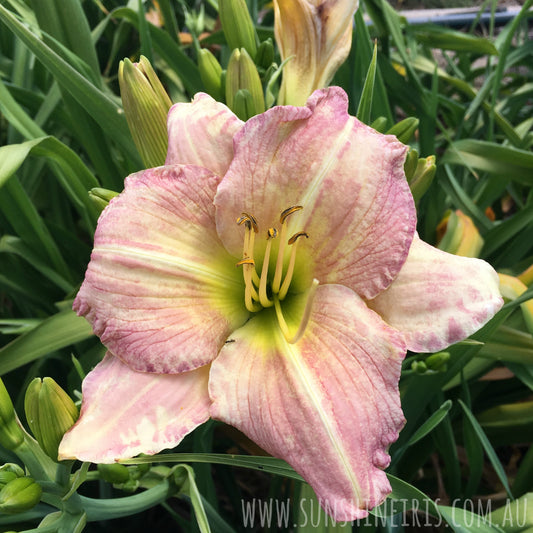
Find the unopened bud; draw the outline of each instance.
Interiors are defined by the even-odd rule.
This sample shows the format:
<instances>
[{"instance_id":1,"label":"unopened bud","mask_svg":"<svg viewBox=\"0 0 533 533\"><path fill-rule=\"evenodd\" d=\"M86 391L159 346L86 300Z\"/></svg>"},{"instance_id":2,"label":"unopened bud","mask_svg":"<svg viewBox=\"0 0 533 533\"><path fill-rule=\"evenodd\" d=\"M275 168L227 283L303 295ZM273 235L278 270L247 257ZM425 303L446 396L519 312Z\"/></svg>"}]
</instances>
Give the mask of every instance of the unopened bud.
<instances>
[{"instance_id":1,"label":"unopened bud","mask_svg":"<svg viewBox=\"0 0 533 533\"><path fill-rule=\"evenodd\" d=\"M387 125L387 118L382 116L376 118L370 125L371 128L381 133L384 133Z\"/></svg>"},{"instance_id":2,"label":"unopened bud","mask_svg":"<svg viewBox=\"0 0 533 533\"><path fill-rule=\"evenodd\" d=\"M424 374L427 370L427 366L424 361L414 361L411 365L411 369L415 372L419 374Z\"/></svg>"},{"instance_id":3,"label":"unopened bud","mask_svg":"<svg viewBox=\"0 0 533 533\"><path fill-rule=\"evenodd\" d=\"M28 387L25 398L25 409L27 421L34 436L45 453L55 461L58 461L58 446L66 431L71 428L78 418L78 410L73 401L59 385L51 378L45 377L41 382L41 378L35 378Z\"/></svg>"},{"instance_id":4,"label":"unopened bud","mask_svg":"<svg viewBox=\"0 0 533 533\"><path fill-rule=\"evenodd\" d=\"M468 257L478 257L483 246L484 242L471 218L466 215L459 210L448 213L443 219L437 228L437 233L443 236L438 244L438 248L452 254Z\"/></svg>"},{"instance_id":5,"label":"unopened bud","mask_svg":"<svg viewBox=\"0 0 533 533\"><path fill-rule=\"evenodd\" d=\"M128 58L121 62L119 66L119 82L124 111L135 144L147 168L164 165L168 147L167 116L172 103L150 63L145 57L141 56L140 61L134 65Z\"/></svg>"},{"instance_id":6,"label":"unopened bud","mask_svg":"<svg viewBox=\"0 0 533 533\"><path fill-rule=\"evenodd\" d=\"M425 360L426 365L428 369L437 372L443 372L447 370L447 364L450 359L450 352L438 352L427 357Z\"/></svg>"},{"instance_id":7,"label":"unopened bud","mask_svg":"<svg viewBox=\"0 0 533 533\"><path fill-rule=\"evenodd\" d=\"M232 54L229 61L226 77L226 102L229 108L232 109L241 120L246 120L254 115L262 113L265 109L263 89L257 68L249 55L245 49L235 49ZM250 96L248 97L245 92L241 92L239 96L236 95L240 91L247 91ZM237 112L236 103L239 108L241 115ZM244 109L247 115L242 115Z\"/></svg>"},{"instance_id":8,"label":"unopened bud","mask_svg":"<svg viewBox=\"0 0 533 533\"><path fill-rule=\"evenodd\" d=\"M207 49L201 49L198 56L198 64L201 78L207 92L217 101L222 101L224 96L224 90L222 84L222 68L220 64L213 54Z\"/></svg>"},{"instance_id":9,"label":"unopened bud","mask_svg":"<svg viewBox=\"0 0 533 533\"><path fill-rule=\"evenodd\" d=\"M528 288L519 278L504 274L498 273L500 284L499 286L501 295L508 300L514 300L523 294ZM527 327L530 333L533 335L533 298L520 304L521 310Z\"/></svg>"},{"instance_id":10,"label":"unopened bud","mask_svg":"<svg viewBox=\"0 0 533 533\"><path fill-rule=\"evenodd\" d=\"M116 463L114 464L98 464L97 469L99 474L102 479L110 483L119 484L127 482L130 478L130 474L128 469L126 466Z\"/></svg>"},{"instance_id":11,"label":"unopened bud","mask_svg":"<svg viewBox=\"0 0 533 533\"><path fill-rule=\"evenodd\" d=\"M404 170L408 183L412 182L417 167L419 158L418 157L418 152L414 149L410 149L406 157L404 164Z\"/></svg>"},{"instance_id":12,"label":"unopened bud","mask_svg":"<svg viewBox=\"0 0 533 533\"><path fill-rule=\"evenodd\" d=\"M386 132L386 134L395 135L401 143L407 144L418 127L419 123L419 119L414 117L409 117L396 124Z\"/></svg>"},{"instance_id":13,"label":"unopened bud","mask_svg":"<svg viewBox=\"0 0 533 533\"><path fill-rule=\"evenodd\" d=\"M516 277L526 285L526 286L530 286L533 282L533 265L532 265Z\"/></svg>"},{"instance_id":14,"label":"unopened bud","mask_svg":"<svg viewBox=\"0 0 533 533\"><path fill-rule=\"evenodd\" d=\"M16 449L24 440L24 433L19 423L11 400L2 380L0 378L0 445L7 449L12 450Z\"/></svg>"},{"instance_id":15,"label":"unopened bud","mask_svg":"<svg viewBox=\"0 0 533 533\"><path fill-rule=\"evenodd\" d=\"M259 45L256 56L255 61L258 66L265 70L269 69L274 61L275 52L273 42L271 38L268 38Z\"/></svg>"},{"instance_id":16,"label":"unopened bud","mask_svg":"<svg viewBox=\"0 0 533 533\"><path fill-rule=\"evenodd\" d=\"M421 199L431 184L435 175L436 171L435 156L429 156L425 158L418 159L416 168L414 172L408 180L408 181L412 194L416 204Z\"/></svg>"},{"instance_id":17,"label":"unopened bud","mask_svg":"<svg viewBox=\"0 0 533 533\"><path fill-rule=\"evenodd\" d=\"M90 198L97 207L102 211L103 211L113 197L118 196L119 193L117 192L102 188L92 188L88 193Z\"/></svg>"},{"instance_id":18,"label":"unopened bud","mask_svg":"<svg viewBox=\"0 0 533 533\"><path fill-rule=\"evenodd\" d=\"M6 484L0 491L0 512L7 514L16 514L30 509L36 505L40 500L42 492L42 487L31 478L27 477L21 477L13 480Z\"/></svg>"},{"instance_id":19,"label":"unopened bud","mask_svg":"<svg viewBox=\"0 0 533 533\"><path fill-rule=\"evenodd\" d=\"M256 58L257 46L257 38L255 28L253 23L245 0L218 0L219 12L220 20L227 43L231 50L242 48L246 49L248 53L252 58Z\"/></svg>"}]
</instances>

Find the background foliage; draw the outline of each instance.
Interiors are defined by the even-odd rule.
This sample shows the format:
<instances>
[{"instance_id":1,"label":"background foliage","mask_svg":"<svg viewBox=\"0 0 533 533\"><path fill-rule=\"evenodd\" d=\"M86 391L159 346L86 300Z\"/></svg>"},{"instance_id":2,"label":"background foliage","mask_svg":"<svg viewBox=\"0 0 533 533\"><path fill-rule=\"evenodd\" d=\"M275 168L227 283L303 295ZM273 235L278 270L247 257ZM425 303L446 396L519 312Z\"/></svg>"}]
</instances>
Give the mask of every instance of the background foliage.
<instances>
[{"instance_id":1,"label":"background foliage","mask_svg":"<svg viewBox=\"0 0 533 533\"><path fill-rule=\"evenodd\" d=\"M189 100L195 92L205 90L197 64L199 46L209 47L225 68L230 54L218 22L216 2L117 0L0 0L0 334L0 373L22 419L25 388L36 376L51 376L74 398L79 400L81 380L105 352L87 323L71 311L71 302L83 278L100 209L88 191L98 186L120 192L125 176L143 167L122 112L117 80L118 62L126 56L135 62L141 53L150 59L174 102ZM333 80L348 92L352 113L381 131L394 133L423 158L436 155L436 177L418 203L419 233L427 242L440 245L449 250L465 237L456 209L471 217L484 243L478 254L501 272L517 277L533 264L533 114L533 45L529 28L531 0L525 2L521 13L504 28L471 26L459 32L428 25L410 26L383 0L364 0L355 17L352 52ZM435 518L418 529L445 530L438 517L447 518L454 531L498 531L503 519L496 512L470 526L467 502L482 502L481 513L533 490L533 319L527 300L533 293L531 287L524 293L507 291L508 303L474 339L451 347L446 354L432 357L410 354L404 364L401 391L407 425L391 449L394 492L378 523L354 525L355 530L390 531L417 529L402 525L401 500L427 502L422 491L442 506L428 505ZM207 531L224 532L252 530L244 527L242 500L314 498L308 487L282 462L258 456L262 452L233 429L211 420L188 437L172 454L133 462L119 481L103 469L74 465L88 519L87 531ZM22 515L0 516L0 531L34 529L42 518L63 505L50 497ZM249 0L249 8L261 40L273 37L271 4ZM312 531L347 531L352 527L321 524ZM101 505L94 503L125 496L129 503ZM0 450L1 463L19 461L7 450ZM294 505L289 523L298 523L299 509ZM467 511L450 518L450 505ZM65 532L84 526L64 521ZM528 287L533 274L519 277ZM448 225L438 225L451 209ZM483 2L494 12L496 2ZM533 526L531 515L523 529ZM302 524L297 531L312 530Z\"/></svg>"}]
</instances>

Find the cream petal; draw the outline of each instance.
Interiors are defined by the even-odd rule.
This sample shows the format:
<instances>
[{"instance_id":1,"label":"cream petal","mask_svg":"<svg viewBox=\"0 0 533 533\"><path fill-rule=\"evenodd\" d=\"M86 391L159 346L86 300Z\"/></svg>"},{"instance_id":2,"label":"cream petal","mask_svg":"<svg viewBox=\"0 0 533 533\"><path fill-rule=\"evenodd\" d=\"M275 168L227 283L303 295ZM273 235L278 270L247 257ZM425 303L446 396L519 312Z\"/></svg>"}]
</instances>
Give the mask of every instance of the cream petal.
<instances>
[{"instance_id":1,"label":"cream petal","mask_svg":"<svg viewBox=\"0 0 533 533\"><path fill-rule=\"evenodd\" d=\"M220 178L205 169L189 166L176 166L151 169L129 177L124 192L112 200L100 218L95 236L94 247L84 282L74 302L74 309L89 320L95 333L112 352L135 370L160 373L176 373L191 370L209 363L216 355L230 332L245 321L248 315L244 307L242 274L235 266L235 260L224 251L215 231L213 197Z\"/></svg>"},{"instance_id":2,"label":"cream petal","mask_svg":"<svg viewBox=\"0 0 533 533\"><path fill-rule=\"evenodd\" d=\"M168 133L169 138L166 165L183 164L189 164L201 166L210 170L219 176L223 176L229 166L233 156L233 138L236 132L242 128L243 122L239 119L223 104L216 101L208 95L203 93L197 93L191 103L177 103L170 109L167 121Z\"/></svg>"},{"instance_id":3,"label":"cream petal","mask_svg":"<svg viewBox=\"0 0 533 533\"><path fill-rule=\"evenodd\" d=\"M401 335L386 324L350 289L335 284L318 287L310 322L303 338L295 344L288 344L281 334L273 316L264 311L231 335L234 342L226 344L211 368L209 390L213 402L211 416L237 427L269 453L285 460L310 483L322 504L338 520L350 520L366 516L367 510L379 504L391 490L383 470L390 462L386 449L397 437L404 420L400 405L398 383L405 347Z\"/></svg>"},{"instance_id":4,"label":"cream petal","mask_svg":"<svg viewBox=\"0 0 533 533\"><path fill-rule=\"evenodd\" d=\"M284 67L278 102L283 104L302 105L314 90L327 86L336 71L350 53L353 27L353 16L358 6L358 0L274 0L275 26L275 35L282 59L291 58Z\"/></svg>"},{"instance_id":5,"label":"cream petal","mask_svg":"<svg viewBox=\"0 0 533 533\"><path fill-rule=\"evenodd\" d=\"M348 286L364 298L372 298L387 287L397 275L407 256L416 223L414 203L403 172L404 159L407 148L393 136L386 136L378 133L347 114L347 95L339 88L334 87L313 93L306 107L276 107L249 120L235 138L235 157L215 196L217 228L225 247L236 255L242 246L242 232L236 231L235 219L242 211L252 214L258 222L260 233L255 242L272 226L279 228L279 214L289 206L300 205L304 208L288 218L289 236L298 231L306 231L310 237L300 247L315 269L311 275L323 283L336 283Z\"/></svg>"},{"instance_id":6,"label":"cream petal","mask_svg":"<svg viewBox=\"0 0 533 533\"><path fill-rule=\"evenodd\" d=\"M83 403L79 420L65 435L59 447L59 459L75 459L97 463L111 463L118 460L135 456L141 453L154 454L166 448L173 448L192 430L208 419L210 402L207 392L209 366L177 375L139 373L132 370L109 352L105 358L88 374L83 383Z\"/></svg>"},{"instance_id":7,"label":"cream petal","mask_svg":"<svg viewBox=\"0 0 533 533\"><path fill-rule=\"evenodd\" d=\"M416 352L435 352L466 338L484 325L497 311L504 304L499 291L499 283L497 274L489 264L479 259L456 256L437 249L425 243L416 235L411 246L408 258L397 278L388 289L367 304L383 317L385 321L403 333L409 349Z\"/></svg>"}]
</instances>

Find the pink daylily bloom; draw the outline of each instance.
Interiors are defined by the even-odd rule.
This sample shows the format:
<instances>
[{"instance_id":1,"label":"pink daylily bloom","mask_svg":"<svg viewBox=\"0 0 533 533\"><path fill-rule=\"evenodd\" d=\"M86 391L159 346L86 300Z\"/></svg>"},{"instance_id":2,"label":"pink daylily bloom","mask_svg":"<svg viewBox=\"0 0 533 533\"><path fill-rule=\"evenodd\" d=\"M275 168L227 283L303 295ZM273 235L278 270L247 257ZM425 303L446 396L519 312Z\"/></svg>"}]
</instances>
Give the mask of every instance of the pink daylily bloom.
<instances>
[{"instance_id":1,"label":"pink daylily bloom","mask_svg":"<svg viewBox=\"0 0 533 533\"><path fill-rule=\"evenodd\" d=\"M398 389L402 361L407 349L432 352L468 336L490 319L502 303L496 273L482 260L451 256L422 243L415 234L416 210L402 169L406 148L393 137L381 135L347 114L347 96L336 87L315 92L304 107L279 106L242 123L225 106L201 94L190 104L175 104L169 115L169 152L165 166L140 172L127 178L124 192L112 200L99 220L91 262L73 308L88 319L110 352L84 381L81 420L64 436L59 457L104 463L177 445L183 436L210 416L237 427L272 455L287 460L308 482L336 520L361 519L391 491L383 469L390 463L387 450L404 424Z\"/></svg>"}]
</instances>

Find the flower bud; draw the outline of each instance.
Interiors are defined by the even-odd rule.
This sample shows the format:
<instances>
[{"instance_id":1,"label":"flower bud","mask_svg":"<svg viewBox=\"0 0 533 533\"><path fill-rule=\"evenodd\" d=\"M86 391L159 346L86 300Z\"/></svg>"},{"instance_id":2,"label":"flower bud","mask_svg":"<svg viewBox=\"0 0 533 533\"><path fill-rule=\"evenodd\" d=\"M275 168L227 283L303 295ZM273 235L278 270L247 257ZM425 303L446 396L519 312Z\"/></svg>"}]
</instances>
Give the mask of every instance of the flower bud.
<instances>
[{"instance_id":1,"label":"flower bud","mask_svg":"<svg viewBox=\"0 0 533 533\"><path fill-rule=\"evenodd\" d=\"M134 65L128 58L121 62L119 66L119 82L124 111L135 144L146 166L151 167L159 166L165 163L168 145L168 136L166 123L168 112L172 104L170 99L148 60L142 55L140 61Z\"/></svg>"},{"instance_id":2,"label":"flower bud","mask_svg":"<svg viewBox=\"0 0 533 533\"><path fill-rule=\"evenodd\" d=\"M427 366L425 362L423 361L414 361L411 365L411 369L415 372L419 374L424 374L427 370Z\"/></svg>"},{"instance_id":3,"label":"flower bud","mask_svg":"<svg viewBox=\"0 0 533 533\"><path fill-rule=\"evenodd\" d=\"M411 175L407 177L411 192L416 204L421 199L429 187L435 175L436 169L435 156L429 156L425 158L418 159L416 168Z\"/></svg>"},{"instance_id":4,"label":"flower bud","mask_svg":"<svg viewBox=\"0 0 533 533\"><path fill-rule=\"evenodd\" d=\"M409 117L396 124L385 133L388 134L395 135L399 141L405 144L408 142L418 127L419 123L419 119L413 117Z\"/></svg>"},{"instance_id":5,"label":"flower bud","mask_svg":"<svg viewBox=\"0 0 533 533\"><path fill-rule=\"evenodd\" d=\"M500 291L503 297L508 300L514 300L523 294L528 288L519 278L504 274L498 273L500 284ZM527 327L530 333L533 335L533 298L520 304L521 310Z\"/></svg>"},{"instance_id":6,"label":"flower bud","mask_svg":"<svg viewBox=\"0 0 533 533\"><path fill-rule=\"evenodd\" d=\"M198 63L201 79L208 93L217 101L222 101L224 96L224 91L222 85L222 68L215 56L207 49L200 49L198 57Z\"/></svg>"},{"instance_id":7,"label":"flower bud","mask_svg":"<svg viewBox=\"0 0 533 533\"><path fill-rule=\"evenodd\" d=\"M0 378L0 445L7 449L12 450L16 449L24 440L24 433L19 423L11 400L2 380Z\"/></svg>"},{"instance_id":8,"label":"flower bud","mask_svg":"<svg viewBox=\"0 0 533 533\"><path fill-rule=\"evenodd\" d=\"M519 280L527 286L530 286L533 282L533 265L532 265L523 272L517 276Z\"/></svg>"},{"instance_id":9,"label":"flower bud","mask_svg":"<svg viewBox=\"0 0 533 533\"><path fill-rule=\"evenodd\" d=\"M445 372L447 369L447 364L450 359L450 352L438 352L427 357L425 360L428 370L436 372Z\"/></svg>"},{"instance_id":10,"label":"flower bud","mask_svg":"<svg viewBox=\"0 0 533 533\"><path fill-rule=\"evenodd\" d=\"M258 71L256 66L245 49L235 49L232 54L229 61L226 77L226 102L229 108L233 110L241 120L246 120L252 116L264 112L265 108L264 103L264 95L262 86ZM236 101L241 113L243 109L246 110L246 116L237 112L235 105ZM239 91L248 91L249 97L243 92L236 96Z\"/></svg>"},{"instance_id":11,"label":"flower bud","mask_svg":"<svg viewBox=\"0 0 533 533\"><path fill-rule=\"evenodd\" d=\"M437 228L437 233L443 235L439 243L438 248L452 254L468 257L478 257L483 246L484 242L471 218L466 215L459 210L449 213L443 219Z\"/></svg>"},{"instance_id":12,"label":"flower bud","mask_svg":"<svg viewBox=\"0 0 533 533\"><path fill-rule=\"evenodd\" d=\"M117 192L102 188L92 188L88 193L90 198L102 212L108 204L111 199L119 194Z\"/></svg>"},{"instance_id":13,"label":"flower bud","mask_svg":"<svg viewBox=\"0 0 533 533\"><path fill-rule=\"evenodd\" d=\"M36 505L40 500L42 492L42 487L31 478L27 477L21 477L13 480L6 484L0 491L0 513L11 514L19 513L30 509Z\"/></svg>"},{"instance_id":14,"label":"flower bud","mask_svg":"<svg viewBox=\"0 0 533 533\"><path fill-rule=\"evenodd\" d=\"M130 474L128 468L121 464L116 463L112 464L98 464L97 469L99 474L102 479L110 483L119 484L127 482L130 478Z\"/></svg>"},{"instance_id":15,"label":"flower bud","mask_svg":"<svg viewBox=\"0 0 533 533\"><path fill-rule=\"evenodd\" d=\"M269 38L262 42L257 50L257 54L255 60L256 64L263 69L266 70L271 66L274 61L274 57L275 55L273 42L271 38Z\"/></svg>"},{"instance_id":16,"label":"flower bud","mask_svg":"<svg viewBox=\"0 0 533 533\"><path fill-rule=\"evenodd\" d=\"M250 16L245 0L219 0L219 12L220 20L227 43L231 50L244 48L252 58L255 58L257 50L257 38L254 25Z\"/></svg>"},{"instance_id":17,"label":"flower bud","mask_svg":"<svg viewBox=\"0 0 533 533\"><path fill-rule=\"evenodd\" d=\"M78 417L78 410L71 398L65 392L52 378L47 377L42 380L36 377L27 388L25 399L25 410L28 423L34 436L45 453L57 462L59 444L65 433L76 421Z\"/></svg>"}]
</instances>

